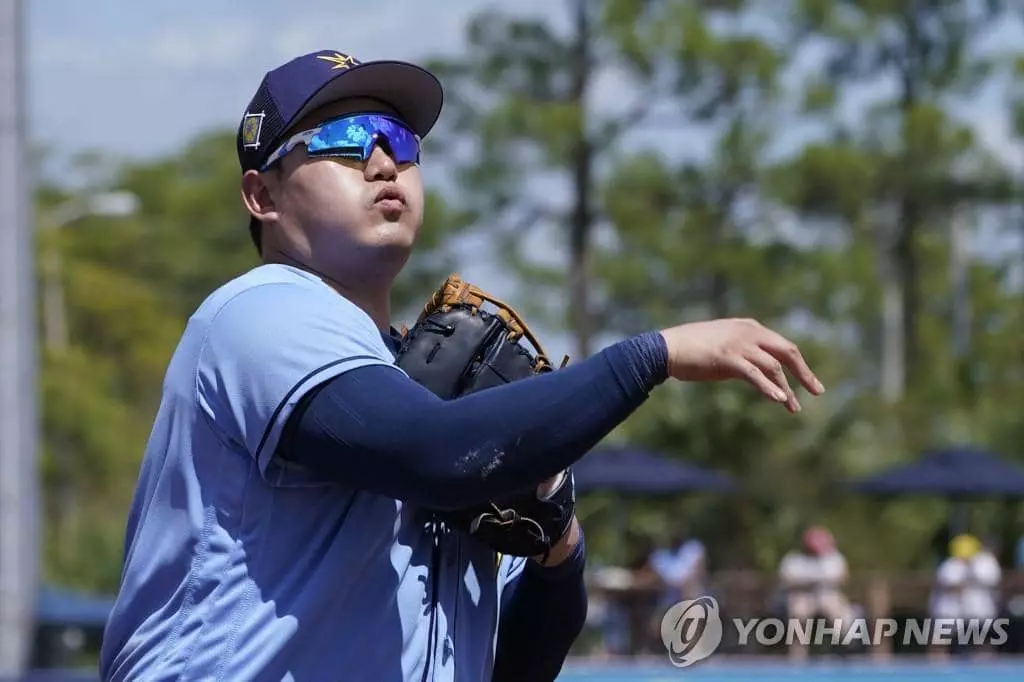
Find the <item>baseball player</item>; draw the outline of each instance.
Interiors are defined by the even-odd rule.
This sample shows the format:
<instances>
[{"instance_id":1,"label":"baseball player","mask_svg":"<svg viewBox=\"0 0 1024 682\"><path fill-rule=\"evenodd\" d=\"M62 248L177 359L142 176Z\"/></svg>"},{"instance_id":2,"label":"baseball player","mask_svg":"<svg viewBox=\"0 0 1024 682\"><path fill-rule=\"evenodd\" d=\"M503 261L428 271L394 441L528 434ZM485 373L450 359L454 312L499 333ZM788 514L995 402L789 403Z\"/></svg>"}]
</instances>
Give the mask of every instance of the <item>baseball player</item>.
<instances>
[{"instance_id":1,"label":"baseball player","mask_svg":"<svg viewBox=\"0 0 1024 682\"><path fill-rule=\"evenodd\" d=\"M412 681L553 680L585 619L584 537L575 519L544 560L503 557L497 565L493 549L435 523L423 509L456 510L556 478L634 411L667 378L692 381L744 379L795 413L800 406L783 370L785 366L815 395L824 390L792 343L751 320L721 320L687 325L626 339L564 369L444 401L396 366L397 338L388 309L391 284L409 257L424 213L419 146L441 113L442 89L435 77L418 66L394 61L364 62L332 50L303 55L267 73L239 123L237 148L242 170L241 195L263 263L213 292L192 315L167 370L161 402L146 450L128 520L121 588L105 633L99 669L104 680L323 680Z\"/></svg>"}]
</instances>

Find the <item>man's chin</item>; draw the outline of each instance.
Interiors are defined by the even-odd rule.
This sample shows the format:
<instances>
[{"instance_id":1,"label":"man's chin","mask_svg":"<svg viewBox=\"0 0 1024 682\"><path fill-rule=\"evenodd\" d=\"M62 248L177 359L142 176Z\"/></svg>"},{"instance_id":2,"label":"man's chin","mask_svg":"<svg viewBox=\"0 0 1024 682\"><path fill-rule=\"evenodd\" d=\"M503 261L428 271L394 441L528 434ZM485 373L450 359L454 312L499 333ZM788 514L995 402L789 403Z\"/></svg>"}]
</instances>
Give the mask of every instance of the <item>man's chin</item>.
<instances>
[{"instance_id":1,"label":"man's chin","mask_svg":"<svg viewBox=\"0 0 1024 682\"><path fill-rule=\"evenodd\" d=\"M331 254L324 253L323 257L348 271L364 270L368 273L382 269L393 270L401 269L410 256L416 241L417 230L403 223L382 222L357 234L350 234L348 239L339 239L320 244Z\"/></svg>"},{"instance_id":2,"label":"man's chin","mask_svg":"<svg viewBox=\"0 0 1024 682\"><path fill-rule=\"evenodd\" d=\"M407 252L411 250L415 244L417 233L416 229L402 222L392 222L388 221L378 225L375 230L368 246L386 251L403 250Z\"/></svg>"}]
</instances>

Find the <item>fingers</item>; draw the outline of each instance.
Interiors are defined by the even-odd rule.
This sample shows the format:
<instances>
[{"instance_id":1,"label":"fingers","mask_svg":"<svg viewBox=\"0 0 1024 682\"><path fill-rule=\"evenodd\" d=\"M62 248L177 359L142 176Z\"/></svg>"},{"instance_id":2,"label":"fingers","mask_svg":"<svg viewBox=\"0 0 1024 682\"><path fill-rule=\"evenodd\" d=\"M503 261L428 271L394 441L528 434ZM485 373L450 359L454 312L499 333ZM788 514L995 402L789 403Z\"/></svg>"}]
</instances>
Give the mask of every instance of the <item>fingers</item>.
<instances>
[{"instance_id":1,"label":"fingers","mask_svg":"<svg viewBox=\"0 0 1024 682\"><path fill-rule=\"evenodd\" d=\"M795 344L779 334L769 329L765 329L765 338L760 344L761 348L771 354L773 358L789 369L796 379L809 391L815 395L821 395L825 390L822 384L807 364L799 349Z\"/></svg>"},{"instance_id":2,"label":"fingers","mask_svg":"<svg viewBox=\"0 0 1024 682\"><path fill-rule=\"evenodd\" d=\"M779 403L787 403L789 399L787 392L779 386L770 378L765 373L758 365L751 361L745 360L741 368L744 378L767 397Z\"/></svg>"},{"instance_id":3,"label":"fingers","mask_svg":"<svg viewBox=\"0 0 1024 682\"><path fill-rule=\"evenodd\" d=\"M783 391L785 396L785 406L792 413L796 413L802 409L800 404L789 382L781 362L770 354L759 348L754 348L750 354L749 359L773 385L775 389Z\"/></svg>"},{"instance_id":4,"label":"fingers","mask_svg":"<svg viewBox=\"0 0 1024 682\"><path fill-rule=\"evenodd\" d=\"M787 368L806 389L816 396L824 393L824 387L807 364L796 344L777 333L754 321L750 321L757 330L757 343L745 353L747 379L769 397L778 402L784 403L792 414L802 409L785 373Z\"/></svg>"},{"instance_id":5,"label":"fingers","mask_svg":"<svg viewBox=\"0 0 1024 682\"><path fill-rule=\"evenodd\" d=\"M791 373L812 395L820 395L826 390L810 368L795 344L752 319L733 319L688 324L662 333L669 350L670 376L683 381L716 381L742 377L772 400L786 405L790 412L798 412L801 407L788 378ZM685 327L685 332L677 335Z\"/></svg>"}]
</instances>

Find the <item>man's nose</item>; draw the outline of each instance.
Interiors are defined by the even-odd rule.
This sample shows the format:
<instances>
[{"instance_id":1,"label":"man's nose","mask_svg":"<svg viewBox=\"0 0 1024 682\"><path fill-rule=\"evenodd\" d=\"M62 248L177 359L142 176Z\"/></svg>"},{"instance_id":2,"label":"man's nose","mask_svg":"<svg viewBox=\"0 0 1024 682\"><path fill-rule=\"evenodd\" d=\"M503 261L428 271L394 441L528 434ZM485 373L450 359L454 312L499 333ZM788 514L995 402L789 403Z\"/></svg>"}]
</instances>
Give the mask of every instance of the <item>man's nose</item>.
<instances>
[{"instance_id":1,"label":"man's nose","mask_svg":"<svg viewBox=\"0 0 1024 682\"><path fill-rule=\"evenodd\" d=\"M385 145L377 144L373 149L366 165L366 179L378 181L383 180L394 180L397 176L397 167L392 156L385 150Z\"/></svg>"}]
</instances>

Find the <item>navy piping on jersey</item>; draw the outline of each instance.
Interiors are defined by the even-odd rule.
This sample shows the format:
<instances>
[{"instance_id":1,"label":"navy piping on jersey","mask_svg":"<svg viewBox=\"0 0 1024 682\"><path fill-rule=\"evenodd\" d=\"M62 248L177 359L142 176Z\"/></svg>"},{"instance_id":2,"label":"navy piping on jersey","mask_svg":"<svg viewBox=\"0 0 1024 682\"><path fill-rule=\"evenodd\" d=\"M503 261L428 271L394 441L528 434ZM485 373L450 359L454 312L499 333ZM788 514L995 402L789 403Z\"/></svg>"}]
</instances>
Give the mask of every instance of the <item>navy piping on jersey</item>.
<instances>
[{"instance_id":1,"label":"navy piping on jersey","mask_svg":"<svg viewBox=\"0 0 1024 682\"><path fill-rule=\"evenodd\" d=\"M276 407L263 433L258 447L254 456L258 462L265 445L281 413L289 401L299 388L305 384L312 378L326 370L343 363L362 360L377 360L376 356L358 355L336 360L325 364L313 370L306 375L290 389Z\"/></svg>"}]
</instances>

